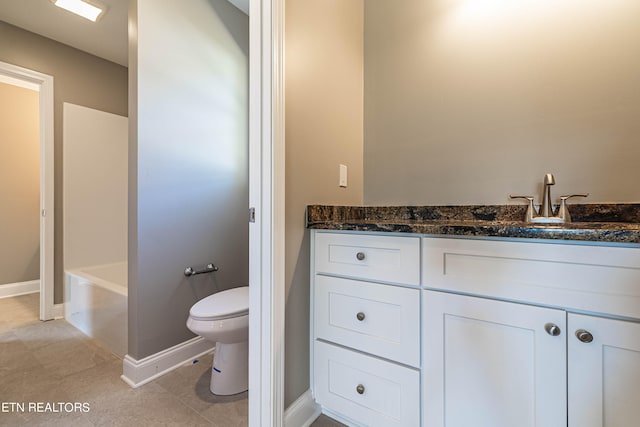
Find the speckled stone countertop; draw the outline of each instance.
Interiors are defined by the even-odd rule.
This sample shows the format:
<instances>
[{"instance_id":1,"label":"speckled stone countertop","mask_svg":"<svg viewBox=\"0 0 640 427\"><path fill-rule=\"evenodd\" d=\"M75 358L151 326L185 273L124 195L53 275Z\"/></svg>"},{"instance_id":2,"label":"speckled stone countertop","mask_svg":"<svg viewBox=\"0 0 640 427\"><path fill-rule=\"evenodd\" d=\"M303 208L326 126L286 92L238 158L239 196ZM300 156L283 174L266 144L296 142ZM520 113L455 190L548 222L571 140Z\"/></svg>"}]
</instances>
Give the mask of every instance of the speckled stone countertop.
<instances>
[{"instance_id":1,"label":"speckled stone countertop","mask_svg":"<svg viewBox=\"0 0 640 427\"><path fill-rule=\"evenodd\" d=\"M438 235L513 238L530 238L541 239L640 244L640 204L570 204L569 209L573 222L566 224L533 224L524 222L526 205L479 205L457 206L341 206L311 205L307 207L307 228L317 229L412 233Z\"/></svg>"}]
</instances>

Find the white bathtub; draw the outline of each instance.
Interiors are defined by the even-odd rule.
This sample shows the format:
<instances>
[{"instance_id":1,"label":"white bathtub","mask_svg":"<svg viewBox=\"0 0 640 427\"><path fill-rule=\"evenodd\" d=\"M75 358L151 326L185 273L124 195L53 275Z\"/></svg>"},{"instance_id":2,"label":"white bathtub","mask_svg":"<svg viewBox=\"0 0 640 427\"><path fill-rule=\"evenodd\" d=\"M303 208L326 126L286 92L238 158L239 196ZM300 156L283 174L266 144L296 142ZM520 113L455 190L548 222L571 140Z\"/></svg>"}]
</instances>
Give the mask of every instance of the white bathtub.
<instances>
[{"instance_id":1,"label":"white bathtub","mask_svg":"<svg viewBox=\"0 0 640 427\"><path fill-rule=\"evenodd\" d=\"M122 357L127 353L127 322L128 316L127 303L127 261L118 263L86 267L66 271L65 290L65 319L85 334L98 340L115 354Z\"/></svg>"}]
</instances>

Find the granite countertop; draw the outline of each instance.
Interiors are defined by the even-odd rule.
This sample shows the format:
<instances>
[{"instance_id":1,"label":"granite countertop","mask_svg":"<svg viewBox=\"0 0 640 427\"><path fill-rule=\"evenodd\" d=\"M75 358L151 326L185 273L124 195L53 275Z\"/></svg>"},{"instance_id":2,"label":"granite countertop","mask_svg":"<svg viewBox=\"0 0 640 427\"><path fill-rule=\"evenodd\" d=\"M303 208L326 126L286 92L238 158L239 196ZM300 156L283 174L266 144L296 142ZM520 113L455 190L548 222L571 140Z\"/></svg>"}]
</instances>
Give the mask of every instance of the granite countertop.
<instances>
[{"instance_id":1,"label":"granite countertop","mask_svg":"<svg viewBox=\"0 0 640 427\"><path fill-rule=\"evenodd\" d=\"M534 224L524 222L526 205L476 205L454 206L342 206L312 205L307 207L307 228L316 229L411 233L437 235L513 238L526 238L640 244L640 204L570 204L569 209L573 222L566 224Z\"/></svg>"}]
</instances>

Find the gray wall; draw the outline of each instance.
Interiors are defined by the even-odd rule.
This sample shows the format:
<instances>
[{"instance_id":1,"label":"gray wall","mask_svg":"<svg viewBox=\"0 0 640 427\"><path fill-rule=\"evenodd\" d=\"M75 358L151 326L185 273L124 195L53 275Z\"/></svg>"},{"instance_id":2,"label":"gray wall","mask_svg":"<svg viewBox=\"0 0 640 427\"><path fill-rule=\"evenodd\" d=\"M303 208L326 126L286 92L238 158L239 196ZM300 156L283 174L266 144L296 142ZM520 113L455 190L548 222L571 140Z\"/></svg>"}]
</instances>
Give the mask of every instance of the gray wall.
<instances>
[{"instance_id":1,"label":"gray wall","mask_svg":"<svg viewBox=\"0 0 640 427\"><path fill-rule=\"evenodd\" d=\"M225 0L192 0L188 2L136 0L130 2L130 97L129 244L129 356L140 359L194 337L185 325L190 307L199 299L227 288L248 285L248 17ZM187 278L182 273L187 265L199 268L212 261L221 269L216 273Z\"/></svg>"},{"instance_id":2,"label":"gray wall","mask_svg":"<svg viewBox=\"0 0 640 427\"><path fill-rule=\"evenodd\" d=\"M37 91L0 82L0 270L0 285L39 280L40 218L40 154L39 95Z\"/></svg>"},{"instance_id":3,"label":"gray wall","mask_svg":"<svg viewBox=\"0 0 640 427\"><path fill-rule=\"evenodd\" d=\"M557 184L552 193L591 192L586 202L640 202L640 169L636 161L640 158L640 42L640 4L637 0L561 2L512 2L492 8L487 2L436 0L367 0L365 19L365 90L364 199L366 204L444 204L509 203L508 193L533 194L539 203L542 177L547 172L555 173Z\"/></svg>"},{"instance_id":4,"label":"gray wall","mask_svg":"<svg viewBox=\"0 0 640 427\"><path fill-rule=\"evenodd\" d=\"M362 204L363 96L363 1L325 0L318 2L299 0L287 0L286 5L286 60L285 67L286 161L285 182L286 188L285 273L286 285L285 330L285 408L309 388L309 232L305 228L305 205L317 203L336 204ZM348 166L348 187L341 189L338 185L340 163Z\"/></svg>"},{"instance_id":5,"label":"gray wall","mask_svg":"<svg viewBox=\"0 0 640 427\"><path fill-rule=\"evenodd\" d=\"M0 61L9 63L50 75L54 77L54 138L55 150L54 157L55 179L55 224L54 231L55 237L54 248L55 290L54 299L55 303L61 303L63 298L64 273L63 268L63 248L62 243L63 229L62 196L62 103L68 102L120 115L127 116L127 69L121 66L0 21Z\"/></svg>"}]
</instances>

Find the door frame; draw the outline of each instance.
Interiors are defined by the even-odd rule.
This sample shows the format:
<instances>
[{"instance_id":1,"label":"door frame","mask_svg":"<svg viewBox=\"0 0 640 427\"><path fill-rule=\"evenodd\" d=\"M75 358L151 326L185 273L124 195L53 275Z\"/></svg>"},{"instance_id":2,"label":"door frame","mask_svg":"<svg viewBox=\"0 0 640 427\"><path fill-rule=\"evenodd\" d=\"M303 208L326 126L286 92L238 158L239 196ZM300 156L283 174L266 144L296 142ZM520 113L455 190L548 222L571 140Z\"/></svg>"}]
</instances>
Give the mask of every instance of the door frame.
<instances>
[{"instance_id":1,"label":"door frame","mask_svg":"<svg viewBox=\"0 0 640 427\"><path fill-rule=\"evenodd\" d=\"M40 155L40 301L39 314L40 320L49 320L54 318L54 178L54 89L52 76L4 62L0 62L0 76L13 84L37 90L39 94Z\"/></svg>"},{"instance_id":2,"label":"door frame","mask_svg":"<svg viewBox=\"0 0 640 427\"><path fill-rule=\"evenodd\" d=\"M285 304L285 188L284 93L284 0L250 0L249 121L249 163L250 177L249 204L255 209L254 222L250 223L250 267L249 278L250 286L249 371L249 426L282 426L284 407L284 326Z\"/></svg>"}]
</instances>

